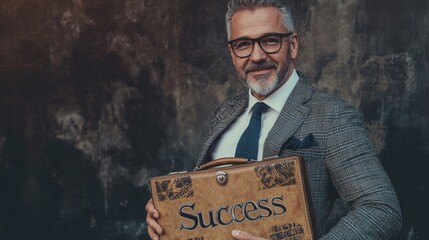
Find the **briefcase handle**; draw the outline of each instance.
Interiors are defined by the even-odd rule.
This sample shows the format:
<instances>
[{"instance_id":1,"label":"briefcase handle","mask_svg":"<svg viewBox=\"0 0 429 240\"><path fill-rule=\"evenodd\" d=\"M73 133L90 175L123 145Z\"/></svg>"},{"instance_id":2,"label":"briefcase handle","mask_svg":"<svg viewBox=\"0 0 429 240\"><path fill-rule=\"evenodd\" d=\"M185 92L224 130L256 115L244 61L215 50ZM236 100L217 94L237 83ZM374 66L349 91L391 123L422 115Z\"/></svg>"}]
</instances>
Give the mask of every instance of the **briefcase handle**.
<instances>
[{"instance_id":1,"label":"briefcase handle","mask_svg":"<svg viewBox=\"0 0 429 240\"><path fill-rule=\"evenodd\" d=\"M250 163L255 162L256 162L256 160L244 158L220 158L201 165L200 166L195 168L194 171L204 170L207 169L223 165L233 164L233 165Z\"/></svg>"}]
</instances>

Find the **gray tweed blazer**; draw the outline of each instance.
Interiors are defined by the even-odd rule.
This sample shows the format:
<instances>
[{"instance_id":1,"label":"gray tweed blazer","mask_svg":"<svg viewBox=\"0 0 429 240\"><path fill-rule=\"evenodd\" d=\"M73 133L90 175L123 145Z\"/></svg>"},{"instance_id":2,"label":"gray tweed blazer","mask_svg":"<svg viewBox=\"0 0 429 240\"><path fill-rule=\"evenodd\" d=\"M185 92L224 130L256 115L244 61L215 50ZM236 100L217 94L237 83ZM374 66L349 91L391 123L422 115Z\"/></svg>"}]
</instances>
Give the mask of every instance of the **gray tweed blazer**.
<instances>
[{"instance_id":1,"label":"gray tweed blazer","mask_svg":"<svg viewBox=\"0 0 429 240\"><path fill-rule=\"evenodd\" d=\"M312 87L302 75L295 88L288 99L266 140L263 153L263 157L299 155L304 157L314 231L316 238L327 239L390 239L401 229L402 219L398 199L387 175L376 155L375 151L363 125L361 113L343 100ZM211 160L211 152L216 141L228 128L231 124L246 108L248 104L248 94L244 94L224 102L216 109L209 132L208 137L204 144L197 163L198 166ZM335 226L327 227L327 218L338 195L343 200L349 211ZM307 141L304 145L302 139L310 136L312 141Z\"/></svg>"}]
</instances>

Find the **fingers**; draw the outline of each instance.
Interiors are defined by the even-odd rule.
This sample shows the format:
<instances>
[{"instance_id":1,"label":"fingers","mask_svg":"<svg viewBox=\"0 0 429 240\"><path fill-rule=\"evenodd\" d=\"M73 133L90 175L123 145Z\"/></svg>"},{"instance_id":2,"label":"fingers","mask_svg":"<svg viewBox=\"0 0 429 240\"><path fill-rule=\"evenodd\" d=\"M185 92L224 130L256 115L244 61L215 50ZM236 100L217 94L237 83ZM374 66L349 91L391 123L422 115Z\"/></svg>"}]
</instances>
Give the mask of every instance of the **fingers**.
<instances>
[{"instance_id":1,"label":"fingers","mask_svg":"<svg viewBox=\"0 0 429 240\"><path fill-rule=\"evenodd\" d=\"M163 235L163 230L161 226L159 225L158 221L159 215L158 211L154 207L152 199L150 199L147 204L145 208L147 212L146 221L147 226L148 224L148 233L151 239L154 240L159 240L159 235Z\"/></svg>"},{"instance_id":2,"label":"fingers","mask_svg":"<svg viewBox=\"0 0 429 240\"><path fill-rule=\"evenodd\" d=\"M159 237L157 233L149 226L148 227L148 232L149 236L151 239L152 240L159 240Z\"/></svg>"},{"instance_id":3,"label":"fingers","mask_svg":"<svg viewBox=\"0 0 429 240\"><path fill-rule=\"evenodd\" d=\"M146 218L146 222L148 226L148 231L151 230L158 235L162 235L163 234L163 230L162 228L157 221L157 220L148 214Z\"/></svg>"},{"instance_id":4,"label":"fingers","mask_svg":"<svg viewBox=\"0 0 429 240\"><path fill-rule=\"evenodd\" d=\"M264 238L254 236L251 234L250 233L238 230L233 230L232 233L232 235L235 239L240 240L269 240Z\"/></svg>"},{"instance_id":5,"label":"fingers","mask_svg":"<svg viewBox=\"0 0 429 240\"><path fill-rule=\"evenodd\" d=\"M151 198L146 205L145 209L146 209L148 215L152 216L156 219L160 218L159 217L159 214L157 210L155 209L152 198Z\"/></svg>"}]
</instances>

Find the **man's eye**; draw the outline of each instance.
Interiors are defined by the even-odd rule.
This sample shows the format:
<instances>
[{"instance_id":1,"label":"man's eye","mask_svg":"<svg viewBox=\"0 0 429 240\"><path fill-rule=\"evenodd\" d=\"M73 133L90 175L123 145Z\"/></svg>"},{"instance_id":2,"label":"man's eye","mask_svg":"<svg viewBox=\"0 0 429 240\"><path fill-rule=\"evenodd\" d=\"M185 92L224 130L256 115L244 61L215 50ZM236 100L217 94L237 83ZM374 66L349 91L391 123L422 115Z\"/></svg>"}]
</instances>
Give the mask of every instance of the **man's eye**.
<instances>
[{"instance_id":1,"label":"man's eye","mask_svg":"<svg viewBox=\"0 0 429 240\"><path fill-rule=\"evenodd\" d=\"M280 43L280 39L277 37L267 37L262 39L262 44L265 45L276 45Z\"/></svg>"},{"instance_id":2,"label":"man's eye","mask_svg":"<svg viewBox=\"0 0 429 240\"><path fill-rule=\"evenodd\" d=\"M252 42L250 41L237 41L236 43L235 41L234 48L237 49L245 49L251 47Z\"/></svg>"}]
</instances>

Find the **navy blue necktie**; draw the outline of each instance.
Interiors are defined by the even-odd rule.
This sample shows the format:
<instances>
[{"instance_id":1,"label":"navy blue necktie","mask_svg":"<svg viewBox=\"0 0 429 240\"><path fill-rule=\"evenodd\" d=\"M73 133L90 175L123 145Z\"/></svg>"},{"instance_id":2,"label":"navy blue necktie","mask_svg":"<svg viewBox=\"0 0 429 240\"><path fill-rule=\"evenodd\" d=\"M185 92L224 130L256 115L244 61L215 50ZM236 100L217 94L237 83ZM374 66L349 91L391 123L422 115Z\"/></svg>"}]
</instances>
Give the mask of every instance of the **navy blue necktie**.
<instances>
[{"instance_id":1,"label":"navy blue necktie","mask_svg":"<svg viewBox=\"0 0 429 240\"><path fill-rule=\"evenodd\" d=\"M242 135L237 145L235 156L244 158L253 159L257 160L258 152L258 147L259 139L261 128L261 117L263 112L269 108L265 103L259 102L254 105L252 115L248 126Z\"/></svg>"}]
</instances>

